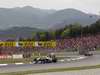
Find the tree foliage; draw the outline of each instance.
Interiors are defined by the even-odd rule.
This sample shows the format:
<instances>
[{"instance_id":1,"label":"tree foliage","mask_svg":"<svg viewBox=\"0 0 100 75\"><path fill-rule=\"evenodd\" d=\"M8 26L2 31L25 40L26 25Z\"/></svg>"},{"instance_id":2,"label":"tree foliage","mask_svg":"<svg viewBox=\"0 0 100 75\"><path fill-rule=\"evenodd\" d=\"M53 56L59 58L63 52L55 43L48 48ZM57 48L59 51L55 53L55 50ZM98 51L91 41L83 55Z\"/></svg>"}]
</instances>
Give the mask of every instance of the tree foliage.
<instances>
[{"instance_id":1,"label":"tree foliage","mask_svg":"<svg viewBox=\"0 0 100 75\"><path fill-rule=\"evenodd\" d=\"M47 31L41 32L33 33L33 38L31 39L36 40L43 40L41 41L49 40L62 39L68 37L74 37L83 36L90 35L94 35L98 33L100 33L100 20L99 20L93 24L85 26L83 26L78 23L73 24L69 25L67 25L63 28L53 31ZM22 38L19 39L22 40Z\"/></svg>"}]
</instances>

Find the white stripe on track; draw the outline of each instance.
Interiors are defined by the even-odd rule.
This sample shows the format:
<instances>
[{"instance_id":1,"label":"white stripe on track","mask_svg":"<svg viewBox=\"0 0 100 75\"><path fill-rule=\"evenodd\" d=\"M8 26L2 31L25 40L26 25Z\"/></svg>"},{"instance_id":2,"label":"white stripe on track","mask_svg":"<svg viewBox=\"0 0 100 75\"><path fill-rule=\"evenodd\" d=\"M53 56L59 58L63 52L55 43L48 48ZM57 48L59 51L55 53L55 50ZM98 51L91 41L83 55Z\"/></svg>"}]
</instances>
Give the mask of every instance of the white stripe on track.
<instances>
[{"instance_id":1,"label":"white stripe on track","mask_svg":"<svg viewBox=\"0 0 100 75\"><path fill-rule=\"evenodd\" d=\"M15 63L15 65L21 65L25 63L23 63Z\"/></svg>"},{"instance_id":2,"label":"white stripe on track","mask_svg":"<svg viewBox=\"0 0 100 75\"><path fill-rule=\"evenodd\" d=\"M0 66L7 66L9 64L0 64Z\"/></svg>"}]
</instances>

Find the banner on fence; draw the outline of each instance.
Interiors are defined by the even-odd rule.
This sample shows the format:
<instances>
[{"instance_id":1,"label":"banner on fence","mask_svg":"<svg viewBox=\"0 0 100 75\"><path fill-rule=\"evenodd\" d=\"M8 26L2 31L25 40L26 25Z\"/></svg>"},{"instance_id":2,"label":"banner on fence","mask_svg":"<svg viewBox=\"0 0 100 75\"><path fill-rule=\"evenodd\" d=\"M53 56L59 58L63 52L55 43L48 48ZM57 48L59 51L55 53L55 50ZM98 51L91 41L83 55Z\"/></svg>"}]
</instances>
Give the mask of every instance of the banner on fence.
<instances>
[{"instance_id":1,"label":"banner on fence","mask_svg":"<svg viewBox=\"0 0 100 75\"><path fill-rule=\"evenodd\" d=\"M13 57L10 55L0 55L0 59L11 59Z\"/></svg>"},{"instance_id":2,"label":"banner on fence","mask_svg":"<svg viewBox=\"0 0 100 75\"><path fill-rule=\"evenodd\" d=\"M23 54L15 54L11 56L13 57L11 58L16 59L22 59L23 58Z\"/></svg>"},{"instance_id":3,"label":"banner on fence","mask_svg":"<svg viewBox=\"0 0 100 75\"><path fill-rule=\"evenodd\" d=\"M48 47L51 48L49 47L53 48L56 47L56 41L20 41L16 42L14 41L12 42L0 42L0 47L46 47L44 48Z\"/></svg>"}]
</instances>

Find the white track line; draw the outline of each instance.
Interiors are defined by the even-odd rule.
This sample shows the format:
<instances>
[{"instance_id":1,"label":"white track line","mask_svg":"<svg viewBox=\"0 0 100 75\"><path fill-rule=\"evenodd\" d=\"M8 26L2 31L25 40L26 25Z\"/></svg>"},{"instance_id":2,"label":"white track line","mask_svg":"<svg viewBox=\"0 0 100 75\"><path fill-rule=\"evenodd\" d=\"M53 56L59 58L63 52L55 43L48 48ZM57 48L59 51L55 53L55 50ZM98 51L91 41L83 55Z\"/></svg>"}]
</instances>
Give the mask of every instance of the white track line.
<instances>
[{"instance_id":1,"label":"white track line","mask_svg":"<svg viewBox=\"0 0 100 75\"><path fill-rule=\"evenodd\" d=\"M78 57L80 58L75 58L78 59L83 59L87 57Z\"/></svg>"},{"instance_id":2,"label":"white track line","mask_svg":"<svg viewBox=\"0 0 100 75\"><path fill-rule=\"evenodd\" d=\"M67 61L71 61L80 60L85 58L87 57L81 57L83 56L75 58L65 59L60 60L58 61L63 62L67 60Z\"/></svg>"},{"instance_id":3,"label":"white track line","mask_svg":"<svg viewBox=\"0 0 100 75\"><path fill-rule=\"evenodd\" d=\"M23 63L15 63L15 65L21 65L25 63Z\"/></svg>"},{"instance_id":4,"label":"white track line","mask_svg":"<svg viewBox=\"0 0 100 75\"><path fill-rule=\"evenodd\" d=\"M0 66L7 66L9 64L0 64Z\"/></svg>"}]
</instances>

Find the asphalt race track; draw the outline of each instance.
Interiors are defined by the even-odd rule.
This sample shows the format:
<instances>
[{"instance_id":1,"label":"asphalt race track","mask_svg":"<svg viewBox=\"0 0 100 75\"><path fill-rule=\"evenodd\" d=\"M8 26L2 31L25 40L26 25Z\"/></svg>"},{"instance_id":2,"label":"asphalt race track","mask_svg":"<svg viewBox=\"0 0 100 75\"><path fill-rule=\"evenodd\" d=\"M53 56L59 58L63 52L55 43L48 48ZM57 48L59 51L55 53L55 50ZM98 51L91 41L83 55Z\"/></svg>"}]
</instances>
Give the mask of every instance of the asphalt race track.
<instances>
[{"instance_id":1,"label":"asphalt race track","mask_svg":"<svg viewBox=\"0 0 100 75\"><path fill-rule=\"evenodd\" d=\"M66 62L60 63L62 62L54 63L50 64L52 63L49 64L21 64L17 65L11 64L10 66L10 64L7 66L0 66L0 73L14 72L21 71L34 70L48 69L53 68L63 68L72 67L85 66L89 66L93 65L100 64L100 55L96 55L88 57L86 59L74 61Z\"/></svg>"},{"instance_id":2,"label":"asphalt race track","mask_svg":"<svg viewBox=\"0 0 100 75\"><path fill-rule=\"evenodd\" d=\"M74 71L70 71L58 72L45 73L33 74L27 74L30 75L100 75L100 69L89 69L87 70L83 70L77 71L79 70Z\"/></svg>"}]
</instances>

